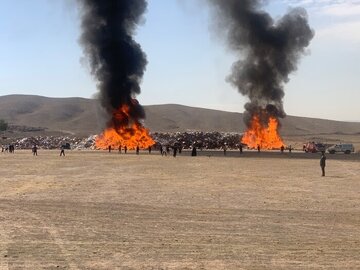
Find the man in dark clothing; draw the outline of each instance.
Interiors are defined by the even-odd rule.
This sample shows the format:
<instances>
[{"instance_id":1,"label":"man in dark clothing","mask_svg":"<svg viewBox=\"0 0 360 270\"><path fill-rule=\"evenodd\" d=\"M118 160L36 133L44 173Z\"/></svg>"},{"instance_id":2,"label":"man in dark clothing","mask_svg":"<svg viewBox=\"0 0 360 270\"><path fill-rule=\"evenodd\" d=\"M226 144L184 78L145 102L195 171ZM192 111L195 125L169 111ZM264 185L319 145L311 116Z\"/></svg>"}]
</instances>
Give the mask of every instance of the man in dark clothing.
<instances>
[{"instance_id":1,"label":"man in dark clothing","mask_svg":"<svg viewBox=\"0 0 360 270\"><path fill-rule=\"evenodd\" d=\"M34 157L36 155L37 157L37 148L36 144L34 144L32 150Z\"/></svg>"},{"instance_id":2,"label":"man in dark clothing","mask_svg":"<svg viewBox=\"0 0 360 270\"><path fill-rule=\"evenodd\" d=\"M110 154L111 150L111 145L109 145L108 147L108 151Z\"/></svg>"},{"instance_id":3,"label":"man in dark clothing","mask_svg":"<svg viewBox=\"0 0 360 270\"><path fill-rule=\"evenodd\" d=\"M244 153L243 152L243 147L241 143L240 142L239 151L240 149L240 154Z\"/></svg>"},{"instance_id":4,"label":"man in dark clothing","mask_svg":"<svg viewBox=\"0 0 360 270\"><path fill-rule=\"evenodd\" d=\"M60 156L65 156L65 152L64 149L65 151L65 146L63 145L62 144L61 149Z\"/></svg>"},{"instance_id":5,"label":"man in dark clothing","mask_svg":"<svg viewBox=\"0 0 360 270\"><path fill-rule=\"evenodd\" d=\"M139 155L139 146L137 146L136 149L136 155Z\"/></svg>"},{"instance_id":6,"label":"man in dark clothing","mask_svg":"<svg viewBox=\"0 0 360 270\"><path fill-rule=\"evenodd\" d=\"M197 156L197 151L195 146L193 146L192 152L191 156Z\"/></svg>"},{"instance_id":7,"label":"man in dark clothing","mask_svg":"<svg viewBox=\"0 0 360 270\"><path fill-rule=\"evenodd\" d=\"M176 157L177 153L178 150L176 146L174 146L173 149L173 157Z\"/></svg>"},{"instance_id":8,"label":"man in dark clothing","mask_svg":"<svg viewBox=\"0 0 360 270\"><path fill-rule=\"evenodd\" d=\"M320 160L320 165L322 172L322 176L325 176L325 172L326 160L325 152L323 150Z\"/></svg>"},{"instance_id":9,"label":"man in dark clothing","mask_svg":"<svg viewBox=\"0 0 360 270\"><path fill-rule=\"evenodd\" d=\"M260 145L258 145L257 148L258 153L260 153Z\"/></svg>"},{"instance_id":10,"label":"man in dark clothing","mask_svg":"<svg viewBox=\"0 0 360 270\"><path fill-rule=\"evenodd\" d=\"M124 151L125 155L127 152L127 146L125 144Z\"/></svg>"},{"instance_id":11,"label":"man in dark clothing","mask_svg":"<svg viewBox=\"0 0 360 270\"><path fill-rule=\"evenodd\" d=\"M152 149L150 145L148 148L149 154L151 154Z\"/></svg>"}]
</instances>

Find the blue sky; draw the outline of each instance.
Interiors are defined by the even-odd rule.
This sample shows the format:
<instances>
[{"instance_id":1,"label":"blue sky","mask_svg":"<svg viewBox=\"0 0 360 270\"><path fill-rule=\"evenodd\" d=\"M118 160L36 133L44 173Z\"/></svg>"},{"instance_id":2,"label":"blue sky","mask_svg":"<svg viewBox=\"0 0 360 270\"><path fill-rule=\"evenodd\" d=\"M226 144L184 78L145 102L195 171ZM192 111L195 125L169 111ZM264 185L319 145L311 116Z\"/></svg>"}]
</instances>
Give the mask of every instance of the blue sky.
<instances>
[{"instance_id":1,"label":"blue sky","mask_svg":"<svg viewBox=\"0 0 360 270\"><path fill-rule=\"evenodd\" d=\"M225 42L218 37L210 27L213 22L208 9L203 0L149 0L148 10L145 16L146 21L138 30L136 38L147 55L149 62L142 85L142 93L137 97L143 105L172 103L231 111L242 112L244 104L247 100L228 84L225 80L236 57L226 46ZM97 92L96 83L89 74L78 40L80 33L79 21L75 0L0 0L0 95L17 94L31 94L55 97L91 97ZM360 122L360 0L273 0L264 8L275 17L281 16L291 6L303 6L308 10L310 23L316 34L309 48L308 54L301 59L298 69L291 77L290 81L285 87L284 107L288 115L292 115Z\"/></svg>"}]
</instances>

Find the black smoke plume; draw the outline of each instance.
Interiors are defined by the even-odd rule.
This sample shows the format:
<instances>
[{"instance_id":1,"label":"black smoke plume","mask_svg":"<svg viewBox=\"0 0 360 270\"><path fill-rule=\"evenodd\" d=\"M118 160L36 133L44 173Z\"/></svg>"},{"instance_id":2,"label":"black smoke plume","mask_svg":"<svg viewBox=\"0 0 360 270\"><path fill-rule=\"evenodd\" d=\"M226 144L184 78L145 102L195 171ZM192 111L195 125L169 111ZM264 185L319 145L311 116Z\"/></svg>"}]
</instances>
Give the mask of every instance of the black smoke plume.
<instances>
[{"instance_id":1,"label":"black smoke plume","mask_svg":"<svg viewBox=\"0 0 360 270\"><path fill-rule=\"evenodd\" d=\"M140 93L140 84L146 67L147 61L146 56L141 47L134 39L135 30L142 21L142 17L147 8L147 4L146 0L78 0L80 6L82 35L81 33L80 41L90 66L92 74L98 82L99 96L101 104L105 109L108 114L110 119L107 125L117 127L129 124L128 121L137 121L145 117L144 111L140 104L134 100L135 95ZM125 118L119 122L112 114L123 105L128 105L130 108L130 119Z\"/></svg>"},{"instance_id":2,"label":"black smoke plume","mask_svg":"<svg viewBox=\"0 0 360 270\"><path fill-rule=\"evenodd\" d=\"M263 0L208 0L215 9L215 13L221 28L226 34L227 42L231 49L239 53L239 60L233 64L232 73L227 80L238 89L240 93L248 97L249 101L245 106L244 120L248 126L254 114L270 117L282 118L286 115L283 108L284 84L289 81L289 74L297 69L298 61L315 34L308 24L306 9L300 8L294 8L278 20L274 20L270 15L260 8L267 2ZM262 119L266 124L269 119Z\"/></svg>"}]
</instances>

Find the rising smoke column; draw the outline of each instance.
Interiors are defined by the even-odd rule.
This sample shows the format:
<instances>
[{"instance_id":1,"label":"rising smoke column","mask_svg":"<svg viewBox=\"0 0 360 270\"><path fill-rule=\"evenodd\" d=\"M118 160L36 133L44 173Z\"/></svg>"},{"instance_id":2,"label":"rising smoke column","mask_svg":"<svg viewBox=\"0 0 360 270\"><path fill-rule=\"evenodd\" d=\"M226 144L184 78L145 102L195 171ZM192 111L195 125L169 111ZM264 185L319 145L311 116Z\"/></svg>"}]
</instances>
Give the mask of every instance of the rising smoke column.
<instances>
[{"instance_id":1,"label":"rising smoke column","mask_svg":"<svg viewBox=\"0 0 360 270\"><path fill-rule=\"evenodd\" d=\"M80 40L84 53L87 57L91 70L91 72L98 82L99 96L101 104L105 109L109 116L109 120L107 125L117 128L128 125L133 121L137 122L145 116L144 110L136 100L134 100L135 95L140 93L140 85L145 69L147 62L146 56L139 44L133 39L136 28L142 21L142 16L146 10L147 4L145 0L78 0L81 10L81 22L82 32ZM123 117L118 118L114 117L115 111L125 105L129 108L127 117Z\"/></svg>"},{"instance_id":2,"label":"rising smoke column","mask_svg":"<svg viewBox=\"0 0 360 270\"><path fill-rule=\"evenodd\" d=\"M238 89L240 93L248 97L249 101L245 106L244 119L249 128L254 115L258 115L263 123L268 123L268 117L282 118L286 115L283 108L284 84L289 81L289 74L297 69L298 61L315 34L308 24L306 9L300 8L293 8L281 18L275 21L270 15L261 9L262 5L267 1L261 0L208 0L215 9L216 14L220 26L227 36L227 41L230 48L239 53L239 60L233 64L232 73L228 78L229 82Z\"/></svg>"}]
</instances>

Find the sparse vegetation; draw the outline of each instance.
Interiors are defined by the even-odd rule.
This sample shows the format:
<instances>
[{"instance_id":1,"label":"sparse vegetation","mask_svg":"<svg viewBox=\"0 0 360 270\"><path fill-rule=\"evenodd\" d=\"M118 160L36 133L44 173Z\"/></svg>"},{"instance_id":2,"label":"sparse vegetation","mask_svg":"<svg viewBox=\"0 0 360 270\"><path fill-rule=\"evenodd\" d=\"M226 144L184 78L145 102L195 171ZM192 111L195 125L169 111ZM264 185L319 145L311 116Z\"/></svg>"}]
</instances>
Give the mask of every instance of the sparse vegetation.
<instances>
[{"instance_id":1,"label":"sparse vegetation","mask_svg":"<svg viewBox=\"0 0 360 270\"><path fill-rule=\"evenodd\" d=\"M0 120L0 131L6 131L8 128L8 124L5 120L1 119Z\"/></svg>"}]
</instances>

